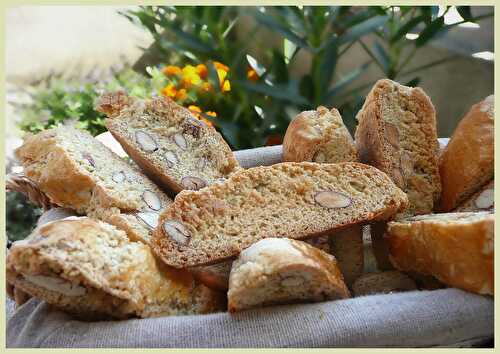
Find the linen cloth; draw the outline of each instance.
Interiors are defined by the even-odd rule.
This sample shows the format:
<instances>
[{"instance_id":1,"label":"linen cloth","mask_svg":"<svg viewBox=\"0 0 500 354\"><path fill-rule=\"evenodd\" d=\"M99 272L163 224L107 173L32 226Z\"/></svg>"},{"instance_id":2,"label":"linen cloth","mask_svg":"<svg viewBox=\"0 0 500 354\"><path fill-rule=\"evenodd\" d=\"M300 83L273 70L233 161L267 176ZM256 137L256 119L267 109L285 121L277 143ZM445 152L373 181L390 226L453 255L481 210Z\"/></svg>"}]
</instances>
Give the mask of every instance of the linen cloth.
<instances>
[{"instance_id":1,"label":"linen cloth","mask_svg":"<svg viewBox=\"0 0 500 354\"><path fill-rule=\"evenodd\" d=\"M84 322L73 320L71 316L54 309L44 302L33 298L15 310L12 300L7 300L7 347L117 347L172 348L277 347L429 347L433 346L466 347L490 341L493 337L494 303L491 297L477 295L450 288L431 291L416 291L392 294L368 296L320 303L277 306L247 311L237 314L221 313L192 316L176 316L118 321ZM274 164L281 161L281 146L236 151L236 156L243 167ZM54 210L44 214L43 223L66 216L64 212Z\"/></svg>"}]
</instances>

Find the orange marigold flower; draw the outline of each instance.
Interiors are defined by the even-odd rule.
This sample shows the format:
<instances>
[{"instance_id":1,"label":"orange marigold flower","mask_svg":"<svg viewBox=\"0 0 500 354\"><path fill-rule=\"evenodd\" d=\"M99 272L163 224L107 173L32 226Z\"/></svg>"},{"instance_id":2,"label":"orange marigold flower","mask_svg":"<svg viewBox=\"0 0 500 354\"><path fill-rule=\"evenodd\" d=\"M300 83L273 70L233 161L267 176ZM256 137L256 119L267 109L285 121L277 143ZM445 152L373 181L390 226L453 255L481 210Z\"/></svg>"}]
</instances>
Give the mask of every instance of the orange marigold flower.
<instances>
[{"instance_id":1,"label":"orange marigold flower","mask_svg":"<svg viewBox=\"0 0 500 354\"><path fill-rule=\"evenodd\" d=\"M247 71L247 79L251 81L256 82L259 78L259 76L255 70L251 68L250 67Z\"/></svg>"},{"instance_id":2,"label":"orange marigold flower","mask_svg":"<svg viewBox=\"0 0 500 354\"><path fill-rule=\"evenodd\" d=\"M173 98L176 97L177 91L177 90L174 84L173 83L169 83L168 85L163 88L161 92L162 94L162 95Z\"/></svg>"},{"instance_id":3,"label":"orange marigold flower","mask_svg":"<svg viewBox=\"0 0 500 354\"><path fill-rule=\"evenodd\" d=\"M190 105L189 104L188 109L195 112L202 112L201 108L195 105Z\"/></svg>"},{"instance_id":4,"label":"orange marigold flower","mask_svg":"<svg viewBox=\"0 0 500 354\"><path fill-rule=\"evenodd\" d=\"M223 70L227 72L229 71L229 67L219 62L215 61L213 62L216 69L218 69Z\"/></svg>"},{"instance_id":5,"label":"orange marigold flower","mask_svg":"<svg viewBox=\"0 0 500 354\"><path fill-rule=\"evenodd\" d=\"M187 98L187 93L186 89L182 88L183 89L178 90L175 96L176 100L183 100Z\"/></svg>"},{"instance_id":6,"label":"orange marigold flower","mask_svg":"<svg viewBox=\"0 0 500 354\"><path fill-rule=\"evenodd\" d=\"M212 111L209 111L205 112L205 114L210 116L213 117L217 117L217 113Z\"/></svg>"},{"instance_id":7,"label":"orange marigold flower","mask_svg":"<svg viewBox=\"0 0 500 354\"><path fill-rule=\"evenodd\" d=\"M168 76L178 75L181 74L182 71L180 67L176 66L168 65L170 66L165 66L162 70L163 73Z\"/></svg>"},{"instance_id":8,"label":"orange marigold flower","mask_svg":"<svg viewBox=\"0 0 500 354\"><path fill-rule=\"evenodd\" d=\"M208 70L206 66L207 65L202 64L198 64L196 67L196 71L199 76L203 79L205 80L207 78L208 74Z\"/></svg>"}]
</instances>

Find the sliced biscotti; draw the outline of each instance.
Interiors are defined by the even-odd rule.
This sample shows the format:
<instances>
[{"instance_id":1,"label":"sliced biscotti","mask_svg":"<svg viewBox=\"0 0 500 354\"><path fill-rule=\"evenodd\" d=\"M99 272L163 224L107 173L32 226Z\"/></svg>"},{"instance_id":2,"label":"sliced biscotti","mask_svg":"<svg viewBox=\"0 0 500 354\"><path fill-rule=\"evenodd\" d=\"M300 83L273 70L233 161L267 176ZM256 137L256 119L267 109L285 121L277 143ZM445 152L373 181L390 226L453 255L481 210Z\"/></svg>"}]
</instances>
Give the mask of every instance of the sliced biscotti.
<instances>
[{"instance_id":1,"label":"sliced biscotti","mask_svg":"<svg viewBox=\"0 0 500 354\"><path fill-rule=\"evenodd\" d=\"M441 195L440 210L446 212L456 208L492 179L494 175L494 96L490 95L484 100L474 105L459 123L443 152L440 156L439 167L443 186Z\"/></svg>"},{"instance_id":2,"label":"sliced biscotti","mask_svg":"<svg viewBox=\"0 0 500 354\"><path fill-rule=\"evenodd\" d=\"M437 138L435 109L430 99L422 89L406 87L388 79L384 79L377 82L368 95L362 108L357 115L358 124L355 135L360 161L374 166L388 174L391 178L408 196L410 203L409 207L406 211L409 215L431 213L442 192L438 166L438 151L439 147Z\"/></svg>"},{"instance_id":3,"label":"sliced biscotti","mask_svg":"<svg viewBox=\"0 0 500 354\"><path fill-rule=\"evenodd\" d=\"M226 291L228 290L230 273L233 262L233 259L214 264L213 265L201 266L189 268L189 271L193 274L194 278L211 289ZM311 239L305 240L305 242L327 253L331 253L331 248L328 236L321 236ZM346 266L348 272L350 268ZM348 240L346 244L350 244Z\"/></svg>"},{"instance_id":4,"label":"sliced biscotti","mask_svg":"<svg viewBox=\"0 0 500 354\"><path fill-rule=\"evenodd\" d=\"M220 294L194 282L189 272L165 267L162 263L156 261L149 247L141 242L130 242L124 232L108 224L85 217L71 217L57 221L54 221L37 228L27 239L13 243L7 258L7 278L17 288L33 296L38 297L59 308L85 319L145 317L205 313L224 309L224 300Z\"/></svg>"},{"instance_id":5,"label":"sliced biscotti","mask_svg":"<svg viewBox=\"0 0 500 354\"><path fill-rule=\"evenodd\" d=\"M128 154L145 172L148 176L161 185L175 193L185 189L192 190L197 190L228 176L240 168L230 148L219 133L212 127L199 120L187 109L180 106L168 98L153 98L146 100L136 100L129 97L123 92L105 93L97 103L97 109L107 114L106 126Z\"/></svg>"},{"instance_id":6,"label":"sliced biscotti","mask_svg":"<svg viewBox=\"0 0 500 354\"><path fill-rule=\"evenodd\" d=\"M352 287L353 293L355 297L375 294L399 292L417 290L417 286L414 280L402 272L396 271L387 271L383 272L375 272L363 274L354 283Z\"/></svg>"},{"instance_id":7,"label":"sliced biscotti","mask_svg":"<svg viewBox=\"0 0 500 354\"><path fill-rule=\"evenodd\" d=\"M259 241L242 251L238 259L234 261L229 280L228 301L228 311L234 312L252 308L278 304L287 304L299 302L325 301L350 297L349 291L344 283L342 275L334 257L304 242L283 238L268 238Z\"/></svg>"},{"instance_id":8,"label":"sliced biscotti","mask_svg":"<svg viewBox=\"0 0 500 354\"><path fill-rule=\"evenodd\" d=\"M494 210L494 180L492 180L481 188L467 200L457 207L453 212L478 211Z\"/></svg>"},{"instance_id":9,"label":"sliced biscotti","mask_svg":"<svg viewBox=\"0 0 500 354\"><path fill-rule=\"evenodd\" d=\"M23 165L25 175L36 183L39 189L47 195L53 203L108 222L126 230L131 239L148 242L152 228L156 226L159 213L173 201L142 173L119 157L88 133L70 126L61 126L26 137L23 145L16 150L16 155Z\"/></svg>"},{"instance_id":10,"label":"sliced biscotti","mask_svg":"<svg viewBox=\"0 0 500 354\"><path fill-rule=\"evenodd\" d=\"M407 197L384 173L373 167L357 163L322 164L306 162L298 163L287 162L268 166L257 167L238 172L222 183L212 185L198 191L184 191L177 196L173 204L160 216L159 225L155 230L152 247L165 263L179 268L214 263L235 256L245 248L261 239L271 237L286 237L296 239L306 239L331 233L336 230L378 219L387 219L407 207Z\"/></svg>"},{"instance_id":11,"label":"sliced biscotti","mask_svg":"<svg viewBox=\"0 0 500 354\"><path fill-rule=\"evenodd\" d=\"M481 294L493 294L494 215L489 212L465 212L463 213L450 213L423 215L389 223L386 236L389 247L389 258L396 268L402 271L413 271L434 276L439 280L448 285Z\"/></svg>"},{"instance_id":12,"label":"sliced biscotti","mask_svg":"<svg viewBox=\"0 0 500 354\"><path fill-rule=\"evenodd\" d=\"M358 277L362 275L364 267L364 255L363 232L363 225L355 225L355 226L338 231L329 236L330 249L330 253L335 256L344 277L346 283L350 288Z\"/></svg>"},{"instance_id":13,"label":"sliced biscotti","mask_svg":"<svg viewBox=\"0 0 500 354\"><path fill-rule=\"evenodd\" d=\"M299 162L308 161L323 163L332 163L358 160L356 148L353 140L349 132L345 126L337 109L333 108L330 110L320 105L316 110L306 111L302 112L294 118L288 127L283 142L283 161Z\"/></svg>"}]
</instances>

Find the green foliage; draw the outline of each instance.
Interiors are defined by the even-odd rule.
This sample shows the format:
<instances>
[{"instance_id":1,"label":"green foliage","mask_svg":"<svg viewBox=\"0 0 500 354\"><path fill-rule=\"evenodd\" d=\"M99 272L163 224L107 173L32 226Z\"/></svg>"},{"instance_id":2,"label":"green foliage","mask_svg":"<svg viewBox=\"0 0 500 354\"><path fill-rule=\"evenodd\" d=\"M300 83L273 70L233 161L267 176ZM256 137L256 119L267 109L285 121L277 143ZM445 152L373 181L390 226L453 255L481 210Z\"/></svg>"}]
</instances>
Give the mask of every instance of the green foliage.
<instances>
[{"instance_id":1,"label":"green foliage","mask_svg":"<svg viewBox=\"0 0 500 354\"><path fill-rule=\"evenodd\" d=\"M39 217L42 213L41 209L33 206L24 196L23 194L16 192L8 192L6 195L6 218L8 221L6 225L6 232L9 240L14 241L24 239L34 228Z\"/></svg>"},{"instance_id":2,"label":"green foliage","mask_svg":"<svg viewBox=\"0 0 500 354\"><path fill-rule=\"evenodd\" d=\"M197 102L203 109L217 112L218 118L211 119L235 150L260 146L276 137L282 137L291 119L301 110L313 109L320 105L338 108L351 132L355 126L355 115L362 102L362 95L374 82L352 88L354 82L363 78L370 66L375 65L382 71L380 76L400 81L405 76L447 62L450 58L432 63L427 63L410 71L406 70L414 56L415 52L454 26L444 24L444 14L438 15L438 6L403 7L383 6L358 7L350 6L268 6L264 7L172 6L142 6L139 10L122 13L130 20L146 28L155 38L154 45L145 52L150 64L157 66L170 65L205 64L213 75L211 61L217 61L229 66L228 79L231 83L231 90L229 94L199 97ZM337 71L337 64L355 43L361 45L368 56L361 66L341 75ZM251 53L250 43L261 34L279 39L282 45L270 45L257 53ZM297 77L292 75L292 68L299 53L305 53L311 57L311 64L306 72ZM482 18L472 16L469 7L459 7L458 12L468 21L476 21ZM240 22L248 23L248 18L252 18L253 24L244 34L234 31ZM258 72L258 81L247 80L247 71L249 67ZM411 32L421 35L417 40L410 40L405 35ZM421 79L417 76L402 82L416 84ZM372 35L371 45L365 43L367 35Z\"/></svg>"},{"instance_id":3,"label":"green foliage","mask_svg":"<svg viewBox=\"0 0 500 354\"><path fill-rule=\"evenodd\" d=\"M77 127L87 130L94 136L106 131L103 114L94 110L95 101L103 91L124 89L134 96L139 97L145 97L151 94L150 81L145 77L129 69L113 75L109 81L101 81L96 78L91 80L73 79L69 80L58 77L52 77L36 87L32 95L32 102L21 107L20 112L22 119L19 125L22 130L34 133L53 127L70 120L75 121Z\"/></svg>"}]
</instances>

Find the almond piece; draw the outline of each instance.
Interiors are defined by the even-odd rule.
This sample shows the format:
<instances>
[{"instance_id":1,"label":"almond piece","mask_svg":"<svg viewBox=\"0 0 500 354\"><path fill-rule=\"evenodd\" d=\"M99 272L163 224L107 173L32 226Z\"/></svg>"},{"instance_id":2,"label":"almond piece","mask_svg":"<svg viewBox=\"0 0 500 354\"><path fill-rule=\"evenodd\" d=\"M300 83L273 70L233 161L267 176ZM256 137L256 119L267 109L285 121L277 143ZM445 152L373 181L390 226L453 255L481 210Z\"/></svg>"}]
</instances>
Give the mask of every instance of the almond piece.
<instances>
[{"instance_id":1,"label":"almond piece","mask_svg":"<svg viewBox=\"0 0 500 354\"><path fill-rule=\"evenodd\" d=\"M314 161L312 162L325 163L326 161L326 155L321 151L317 151L314 155L312 160Z\"/></svg>"},{"instance_id":2,"label":"almond piece","mask_svg":"<svg viewBox=\"0 0 500 354\"><path fill-rule=\"evenodd\" d=\"M87 289L81 286L73 284L70 282L64 279L51 276L39 275L23 275L26 280L36 285L45 289L63 294L67 296L81 296L86 295Z\"/></svg>"},{"instance_id":3,"label":"almond piece","mask_svg":"<svg viewBox=\"0 0 500 354\"><path fill-rule=\"evenodd\" d=\"M205 158L203 157L198 160L197 165L196 165L198 170L203 170L206 166L208 162L209 161Z\"/></svg>"},{"instance_id":4,"label":"almond piece","mask_svg":"<svg viewBox=\"0 0 500 354\"><path fill-rule=\"evenodd\" d=\"M178 159L176 154L172 151L168 150L165 153L165 160L167 161L167 165L170 169L171 168L176 164L178 163Z\"/></svg>"},{"instance_id":5,"label":"almond piece","mask_svg":"<svg viewBox=\"0 0 500 354\"><path fill-rule=\"evenodd\" d=\"M90 153L85 152L85 153L82 154L82 157L89 162L90 165L95 168L96 166L96 164L93 158Z\"/></svg>"},{"instance_id":6,"label":"almond piece","mask_svg":"<svg viewBox=\"0 0 500 354\"><path fill-rule=\"evenodd\" d=\"M140 212L136 214L137 218L139 219L147 225L149 229L153 229L157 227L159 219L159 214L155 212Z\"/></svg>"},{"instance_id":7,"label":"almond piece","mask_svg":"<svg viewBox=\"0 0 500 354\"><path fill-rule=\"evenodd\" d=\"M494 190L492 189L487 189L483 191L482 191L476 199L475 202L476 207L480 209L487 209L491 208L494 204Z\"/></svg>"},{"instance_id":8,"label":"almond piece","mask_svg":"<svg viewBox=\"0 0 500 354\"><path fill-rule=\"evenodd\" d=\"M152 210L159 211L161 208L161 200L154 192L147 190L143 193L142 197L144 201Z\"/></svg>"},{"instance_id":9,"label":"almond piece","mask_svg":"<svg viewBox=\"0 0 500 354\"><path fill-rule=\"evenodd\" d=\"M404 151L401 153L400 160L400 164L402 172L402 175L407 178L413 174L414 172L413 165L414 167L413 161L411 156L408 152Z\"/></svg>"},{"instance_id":10,"label":"almond piece","mask_svg":"<svg viewBox=\"0 0 500 354\"><path fill-rule=\"evenodd\" d=\"M187 148L187 142L183 134L178 133L173 136L174 143L183 150L186 150Z\"/></svg>"},{"instance_id":11,"label":"almond piece","mask_svg":"<svg viewBox=\"0 0 500 354\"><path fill-rule=\"evenodd\" d=\"M149 134L142 131L137 131L135 134L136 141L143 151L148 152L152 152L157 150L158 146L154 138Z\"/></svg>"},{"instance_id":12,"label":"almond piece","mask_svg":"<svg viewBox=\"0 0 500 354\"><path fill-rule=\"evenodd\" d=\"M392 178L394 182L399 188L404 189L405 187L405 182L401 172L398 168L394 168L392 171Z\"/></svg>"},{"instance_id":13,"label":"almond piece","mask_svg":"<svg viewBox=\"0 0 500 354\"><path fill-rule=\"evenodd\" d=\"M399 147L399 133L397 127L393 124L385 122L384 127L384 134L386 139L391 145L395 147Z\"/></svg>"},{"instance_id":14,"label":"almond piece","mask_svg":"<svg viewBox=\"0 0 500 354\"><path fill-rule=\"evenodd\" d=\"M117 172L112 175L112 180L117 183L121 183L125 181L126 177L125 173L122 171L118 172Z\"/></svg>"},{"instance_id":15,"label":"almond piece","mask_svg":"<svg viewBox=\"0 0 500 354\"><path fill-rule=\"evenodd\" d=\"M327 190L328 191L321 191L315 194L314 199L320 206L330 209L337 208L342 208L347 207L351 205L351 199L347 196L341 193Z\"/></svg>"},{"instance_id":16,"label":"almond piece","mask_svg":"<svg viewBox=\"0 0 500 354\"><path fill-rule=\"evenodd\" d=\"M190 238L190 234L186 228L181 222L173 220L168 220L163 223L163 230L165 234L177 243L181 245L185 245L189 243Z\"/></svg>"},{"instance_id":17,"label":"almond piece","mask_svg":"<svg viewBox=\"0 0 500 354\"><path fill-rule=\"evenodd\" d=\"M206 186L207 184L203 179L196 177L190 176L186 176L181 179L181 183L186 189L193 190L198 190Z\"/></svg>"},{"instance_id":18,"label":"almond piece","mask_svg":"<svg viewBox=\"0 0 500 354\"><path fill-rule=\"evenodd\" d=\"M285 287L295 287L303 285L304 279L300 277L296 276L289 276L291 277L287 277L282 280L281 281L281 285Z\"/></svg>"}]
</instances>

